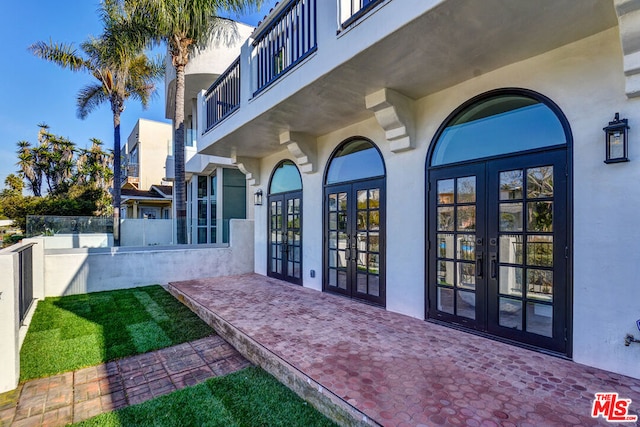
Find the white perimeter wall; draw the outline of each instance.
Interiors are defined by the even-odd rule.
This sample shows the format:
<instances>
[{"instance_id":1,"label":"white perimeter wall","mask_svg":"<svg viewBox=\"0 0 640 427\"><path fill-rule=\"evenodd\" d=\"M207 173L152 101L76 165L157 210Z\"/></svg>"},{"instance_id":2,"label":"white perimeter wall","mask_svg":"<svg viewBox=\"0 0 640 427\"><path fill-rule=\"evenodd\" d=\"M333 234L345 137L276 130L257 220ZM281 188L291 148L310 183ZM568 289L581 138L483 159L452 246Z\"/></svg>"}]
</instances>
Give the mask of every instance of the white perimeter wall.
<instances>
[{"instance_id":1,"label":"white perimeter wall","mask_svg":"<svg viewBox=\"0 0 640 427\"><path fill-rule=\"evenodd\" d=\"M145 248L108 248L54 249L45 251L44 262L44 287L46 296L58 296L127 288L155 284L166 284L172 281L176 281L241 274L253 272L253 222L246 220L231 220L231 243L227 245L188 245Z\"/></svg>"},{"instance_id":2,"label":"white perimeter wall","mask_svg":"<svg viewBox=\"0 0 640 427\"><path fill-rule=\"evenodd\" d=\"M18 385L20 368L19 352L36 305L32 304L22 326L19 320L19 259L16 250L23 246L32 244L33 268L33 296L36 301L49 296L58 296L136 287L155 284L164 285L168 282L248 273L253 272L254 258L253 238L254 232L253 221L235 219L230 221L230 245L203 245L144 248L98 248L46 249L44 238L24 239L22 243L0 250L0 339L0 393L12 390Z\"/></svg>"},{"instance_id":3,"label":"white perimeter wall","mask_svg":"<svg viewBox=\"0 0 640 427\"><path fill-rule=\"evenodd\" d=\"M425 166L428 148L438 127L454 109L472 97L493 89L509 87L525 88L544 94L560 106L569 121L574 138L573 157L573 242L570 249L573 255L573 357L575 361L640 378L640 345L623 346L626 333L640 335L634 323L640 316L640 264L638 260L640 233L636 227L640 202L640 99L627 99L624 89L625 84L618 28L613 28L597 35L480 76L415 102L416 134L415 149L401 153L391 153L381 128L373 118L319 137L317 141L318 161L315 173L303 174L303 282L305 287L322 290L322 220L323 178L326 164L333 149L344 140L353 136L364 136L375 142L381 150L387 170L387 309L419 318L425 318ZM267 270L267 198L269 177L276 163L291 156L284 150L277 154L261 159L260 187L265 193L264 205L255 207L255 271L263 275ZM604 128L617 112L630 120L630 163L604 165ZM315 278L309 277L312 269L317 273Z\"/></svg>"}]
</instances>

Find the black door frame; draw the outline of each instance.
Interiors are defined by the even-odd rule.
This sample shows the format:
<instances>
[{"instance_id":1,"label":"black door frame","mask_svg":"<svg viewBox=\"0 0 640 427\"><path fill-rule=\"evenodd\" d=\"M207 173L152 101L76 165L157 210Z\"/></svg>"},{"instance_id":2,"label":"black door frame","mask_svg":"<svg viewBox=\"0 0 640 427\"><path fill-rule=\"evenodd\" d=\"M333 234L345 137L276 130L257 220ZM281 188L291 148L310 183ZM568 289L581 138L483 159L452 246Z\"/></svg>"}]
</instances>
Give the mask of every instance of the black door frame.
<instances>
[{"instance_id":1,"label":"black door frame","mask_svg":"<svg viewBox=\"0 0 640 427\"><path fill-rule=\"evenodd\" d=\"M325 185L323 199L323 291L342 295L379 306L386 307L386 179L381 177L327 185ZM375 188L380 189L379 248L379 297L357 292L357 264L351 256L354 246L347 250L350 255L347 261L346 273L347 277L347 289L329 286L329 231L328 196L332 193L347 193L347 214L348 224L346 229L349 240L352 241L357 233L357 229L354 225L357 215L357 192L361 190Z\"/></svg>"},{"instance_id":2,"label":"black door frame","mask_svg":"<svg viewBox=\"0 0 640 427\"><path fill-rule=\"evenodd\" d=\"M335 147L326 164L323 176L323 194L322 211L323 231L322 264L322 292L334 293L385 308L386 306L386 181L387 173L384 158L377 145L368 138L360 136L353 136L343 141ZM356 292L350 292L356 286L355 279L350 279L350 272L354 267L347 266L347 278L352 281L353 285L349 291L349 284L347 284L347 292L341 292L336 288L328 289L329 279L328 275L329 263L328 255L329 249L329 231L328 198L329 191L341 188L351 191L355 196L361 185L366 186L370 183L374 183L373 187L380 188L380 214L379 255L379 279L380 293L379 297L359 297ZM374 176L361 179L329 184L326 183L328 174L331 164L339 150L348 144L357 140L363 140L368 142L376 149L381 161L384 175ZM355 212L356 208L350 207L356 205L352 204L347 207ZM355 213L352 218L356 217ZM357 196L352 198L355 200Z\"/></svg>"},{"instance_id":3,"label":"black door frame","mask_svg":"<svg viewBox=\"0 0 640 427\"><path fill-rule=\"evenodd\" d=\"M488 338L539 351L548 352L563 357L571 358L573 349L573 247L574 238L573 223L574 212L573 193L573 136L569 122L562 110L556 103L546 96L532 90L514 87L508 87L488 91L480 94L466 101L452 112L441 124L437 130L430 144L426 158L425 169L426 186L425 191L425 210L428 214L425 218L427 233L431 228L432 224L431 191L429 187L431 172L439 169L473 164L477 161L483 162L549 151L559 148L564 148L566 155L566 168L565 172L566 182L566 249L565 253L566 263L566 297L564 310L566 346L564 352L558 353L495 335L477 331L466 327L439 321L430 317L430 290L429 281L431 264L432 252L437 249L429 246L431 240L428 235L425 241L425 274L424 278L425 294L425 320L436 322L450 327L459 328L469 332L473 332ZM566 138L566 144L558 147L548 147L538 150L532 150L440 166L431 167L433 155L438 141L450 122L462 111L472 105L492 96L509 94L528 96L541 102L554 112L563 128Z\"/></svg>"},{"instance_id":4,"label":"black door frame","mask_svg":"<svg viewBox=\"0 0 640 427\"><path fill-rule=\"evenodd\" d=\"M269 179L267 202L267 251L266 255L267 267L267 276L286 281L298 285L303 285L303 241L304 237L303 232L303 199L302 176L297 166L294 162L288 159L283 159L274 166ZM299 199L300 203L299 214L300 246L299 244L300 256L299 264L300 266L300 277L296 278L293 272L288 272L288 260L290 251L286 240L288 236L287 213L287 202L294 199ZM285 252L282 255L282 273L272 272L272 224L271 203L278 200L282 202L282 220L283 240ZM272 186L274 178L278 169L286 163L295 167L300 179L300 189L296 188L286 191L271 193Z\"/></svg>"},{"instance_id":5,"label":"black door frame","mask_svg":"<svg viewBox=\"0 0 640 427\"><path fill-rule=\"evenodd\" d=\"M564 206L566 202L566 150L563 146L554 150L548 149L538 153L531 153L524 155L520 153L461 164L434 168L430 171L429 182L429 239L427 287L428 297L427 318L487 334L495 338L513 341L525 346L530 346L566 355L566 338L568 318L566 314L568 282L569 275L565 256L568 245L565 232L567 228L568 220ZM553 245L554 261L554 283L564 283L563 288L553 295L553 337L550 338L528 332L515 330L499 325L497 301L499 297L497 268L499 264L497 243L499 234L498 219L498 208L500 201L496 190L499 186L498 177L500 172L517 169L527 169L549 165L554 165L554 241ZM438 249L436 232L437 216L436 201L438 194L434 184L437 180L476 175L476 193L475 262L476 268L475 289L476 316L473 320L436 310L438 285L434 285L437 268L437 253ZM458 236L456 231L446 232ZM541 234L524 231L525 234ZM524 300L522 310L526 310Z\"/></svg>"},{"instance_id":6,"label":"black door frame","mask_svg":"<svg viewBox=\"0 0 640 427\"><path fill-rule=\"evenodd\" d=\"M298 191L274 194L268 196L268 239L267 262L267 275L271 277L289 282L298 285L302 285L303 261L302 253L303 245L302 225L303 219L303 209L302 190ZM299 215L300 221L300 277L296 278L293 273L288 271L288 264L291 247L286 243L289 229L287 223L287 201L296 199L300 199L300 211ZM271 264L272 260L271 250L272 248L272 228L271 205L272 201L282 201L282 230L284 246L284 250L282 254L282 273L273 272Z\"/></svg>"}]
</instances>

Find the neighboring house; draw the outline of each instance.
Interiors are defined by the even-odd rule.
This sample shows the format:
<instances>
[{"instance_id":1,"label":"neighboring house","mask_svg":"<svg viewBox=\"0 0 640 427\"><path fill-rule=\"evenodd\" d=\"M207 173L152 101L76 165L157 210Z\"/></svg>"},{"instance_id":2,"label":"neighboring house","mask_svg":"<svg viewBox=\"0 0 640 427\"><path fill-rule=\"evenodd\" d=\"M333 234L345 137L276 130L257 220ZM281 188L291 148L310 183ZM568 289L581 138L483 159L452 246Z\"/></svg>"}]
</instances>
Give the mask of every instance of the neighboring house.
<instances>
[{"instance_id":1,"label":"neighboring house","mask_svg":"<svg viewBox=\"0 0 640 427\"><path fill-rule=\"evenodd\" d=\"M198 153L231 158L245 174L253 194L264 194L265 202L255 207L255 271L325 292L336 293L394 311L598 367L640 378L639 347L624 345L625 334L638 333L636 322L640 317L640 291L636 220L640 205L640 37L640 0L541 0L536 2L503 0L398 0L346 1L291 0L281 2L243 45L238 60L197 101ZM628 162L624 161L621 132L611 134L608 155L623 162L606 162L604 129L617 113L630 121Z\"/></svg>"},{"instance_id":2,"label":"neighboring house","mask_svg":"<svg viewBox=\"0 0 640 427\"><path fill-rule=\"evenodd\" d=\"M141 190L126 188L121 189L123 210L126 206L126 212L122 218L143 219L170 219L172 214L172 193L173 187L166 185L152 185L149 190Z\"/></svg>"},{"instance_id":3,"label":"neighboring house","mask_svg":"<svg viewBox=\"0 0 640 427\"><path fill-rule=\"evenodd\" d=\"M139 119L130 134L122 150L123 155L122 168L122 218L140 218L167 219L172 217L172 188L165 179L165 162L168 154L172 153L172 124L143 119Z\"/></svg>"},{"instance_id":4,"label":"neighboring house","mask_svg":"<svg viewBox=\"0 0 640 427\"><path fill-rule=\"evenodd\" d=\"M236 22L234 27L225 38L212 40L206 48L192 55L185 71L185 166L187 190L187 218L188 242L193 244L210 243L227 243L229 239L229 220L235 218L247 218L247 203L253 201L248 199L245 176L229 158L225 157L198 154L198 141L196 129L198 108L197 101L199 94L213 83L230 65L238 56L242 45L255 28ZM167 119L173 119L173 108L175 100L175 71L168 57L165 78L166 106L165 110ZM174 181L174 159L172 155L166 158L166 179Z\"/></svg>"}]
</instances>

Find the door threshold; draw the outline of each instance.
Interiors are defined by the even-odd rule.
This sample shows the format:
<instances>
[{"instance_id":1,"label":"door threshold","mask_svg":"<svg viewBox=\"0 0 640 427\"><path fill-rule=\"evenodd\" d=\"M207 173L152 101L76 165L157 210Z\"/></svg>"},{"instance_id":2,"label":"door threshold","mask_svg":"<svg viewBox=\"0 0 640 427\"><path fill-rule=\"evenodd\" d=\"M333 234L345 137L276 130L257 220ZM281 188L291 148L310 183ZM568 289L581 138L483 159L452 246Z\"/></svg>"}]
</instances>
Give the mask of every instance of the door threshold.
<instances>
[{"instance_id":1,"label":"door threshold","mask_svg":"<svg viewBox=\"0 0 640 427\"><path fill-rule=\"evenodd\" d=\"M424 321L457 330L491 340L501 342L506 344L551 356L566 360L573 361L571 357L566 354L539 347L505 338L469 328L435 319L428 318Z\"/></svg>"}]
</instances>

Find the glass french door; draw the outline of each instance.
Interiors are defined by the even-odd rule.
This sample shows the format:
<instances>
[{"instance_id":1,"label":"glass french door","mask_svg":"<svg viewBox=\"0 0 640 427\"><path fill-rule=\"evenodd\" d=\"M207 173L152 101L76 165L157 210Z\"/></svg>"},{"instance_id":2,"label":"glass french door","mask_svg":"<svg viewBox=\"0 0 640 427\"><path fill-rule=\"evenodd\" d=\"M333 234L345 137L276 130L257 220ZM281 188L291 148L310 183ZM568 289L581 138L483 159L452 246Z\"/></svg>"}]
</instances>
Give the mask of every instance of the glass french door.
<instances>
[{"instance_id":1,"label":"glass french door","mask_svg":"<svg viewBox=\"0 0 640 427\"><path fill-rule=\"evenodd\" d=\"M552 351L566 354L567 298L568 291L567 266L568 258L567 235L567 186L566 149L430 170L429 311L429 317Z\"/></svg>"},{"instance_id":2,"label":"glass french door","mask_svg":"<svg viewBox=\"0 0 640 427\"><path fill-rule=\"evenodd\" d=\"M324 290L367 301L385 307L384 242L384 179L378 179L350 184L335 185L325 188L325 261Z\"/></svg>"},{"instance_id":3,"label":"glass french door","mask_svg":"<svg viewBox=\"0 0 640 427\"><path fill-rule=\"evenodd\" d=\"M302 192L295 192L269 196L269 220L270 230L269 235L268 276L287 281L296 284L302 285Z\"/></svg>"}]
</instances>

